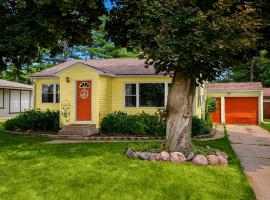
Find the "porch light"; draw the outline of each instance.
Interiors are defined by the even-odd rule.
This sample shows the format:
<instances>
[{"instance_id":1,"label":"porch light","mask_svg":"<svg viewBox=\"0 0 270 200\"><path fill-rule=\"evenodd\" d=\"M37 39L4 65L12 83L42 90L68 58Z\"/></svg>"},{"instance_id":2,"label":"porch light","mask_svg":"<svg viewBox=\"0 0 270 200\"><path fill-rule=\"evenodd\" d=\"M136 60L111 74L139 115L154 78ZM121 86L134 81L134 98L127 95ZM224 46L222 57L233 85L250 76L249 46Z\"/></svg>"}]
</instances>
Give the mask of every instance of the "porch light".
<instances>
[{"instance_id":1,"label":"porch light","mask_svg":"<svg viewBox=\"0 0 270 200\"><path fill-rule=\"evenodd\" d=\"M68 77L65 78L65 79L68 84L70 82L70 78Z\"/></svg>"}]
</instances>

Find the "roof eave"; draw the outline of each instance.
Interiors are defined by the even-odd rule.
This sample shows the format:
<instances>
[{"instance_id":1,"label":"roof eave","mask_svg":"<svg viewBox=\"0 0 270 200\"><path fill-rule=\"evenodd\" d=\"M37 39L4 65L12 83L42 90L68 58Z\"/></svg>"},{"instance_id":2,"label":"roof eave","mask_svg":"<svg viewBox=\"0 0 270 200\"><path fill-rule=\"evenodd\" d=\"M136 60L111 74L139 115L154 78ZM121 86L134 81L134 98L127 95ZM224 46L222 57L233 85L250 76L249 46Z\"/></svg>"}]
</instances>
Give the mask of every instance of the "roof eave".
<instances>
[{"instance_id":1,"label":"roof eave","mask_svg":"<svg viewBox=\"0 0 270 200\"><path fill-rule=\"evenodd\" d=\"M206 88L206 92L209 92L207 93L212 92L262 92L263 90L262 89L250 90L243 90L245 89L241 90L207 90Z\"/></svg>"},{"instance_id":2,"label":"roof eave","mask_svg":"<svg viewBox=\"0 0 270 200\"><path fill-rule=\"evenodd\" d=\"M33 90L33 86L32 88L20 87L4 86L0 86L0 89L8 89L21 90Z\"/></svg>"}]
</instances>

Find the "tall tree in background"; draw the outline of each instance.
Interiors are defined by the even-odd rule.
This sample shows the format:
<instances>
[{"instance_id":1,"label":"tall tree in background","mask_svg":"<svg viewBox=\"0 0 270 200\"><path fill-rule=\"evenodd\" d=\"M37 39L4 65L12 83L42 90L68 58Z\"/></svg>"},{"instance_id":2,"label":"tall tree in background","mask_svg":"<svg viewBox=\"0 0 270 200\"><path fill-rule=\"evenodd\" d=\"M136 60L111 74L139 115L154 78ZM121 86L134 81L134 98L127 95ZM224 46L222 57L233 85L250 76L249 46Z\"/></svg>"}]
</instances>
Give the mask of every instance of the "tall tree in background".
<instances>
[{"instance_id":1,"label":"tall tree in background","mask_svg":"<svg viewBox=\"0 0 270 200\"><path fill-rule=\"evenodd\" d=\"M65 53L67 48L76 45L85 44L91 44L91 31L99 22L98 17L107 12L106 11L102 0L89 0L83 1L63 0L41 0L37 1L31 0L7 0L0 2L0 66L1 70L5 70L7 66L11 64L20 71L25 64L30 64L34 61L38 61L41 57L40 50L44 48L49 49L51 54L55 55L61 52Z\"/></svg>"},{"instance_id":2,"label":"tall tree in background","mask_svg":"<svg viewBox=\"0 0 270 200\"><path fill-rule=\"evenodd\" d=\"M94 30L92 30L92 35L93 41L91 46L86 48L89 52L90 58L112 58L131 57L136 57L139 55L138 54L135 50L129 51L128 52L127 48L120 48L116 47L114 43L110 40L107 37L108 34L106 30L105 31L105 26L108 19L108 17L104 15L99 18L101 20L101 24L98 29Z\"/></svg>"},{"instance_id":3,"label":"tall tree in background","mask_svg":"<svg viewBox=\"0 0 270 200\"><path fill-rule=\"evenodd\" d=\"M268 52L264 50L265 51L260 51L260 55L259 56L254 62L253 68L253 72L252 73L250 72L250 67L249 63L242 64L232 69L227 75L223 81L224 82L232 82L230 81L237 82L250 82L248 81L262 82L263 86L268 87L270 87L270 60L267 56ZM252 81L250 77L251 75L252 74L253 78L253 80Z\"/></svg>"},{"instance_id":4,"label":"tall tree in background","mask_svg":"<svg viewBox=\"0 0 270 200\"><path fill-rule=\"evenodd\" d=\"M258 38L257 30L261 25L260 20L256 19L256 11L250 4L237 0L213 0L209 1L193 0L151 0L147 1L141 0L136 1L130 0L115 0L115 6L111 11L111 15L107 27L114 42L119 45L141 48L146 59L146 65L153 65L157 72L165 72L174 74L173 79L168 98L166 128L166 149L169 151L181 151L187 155L192 151L191 136L192 106L196 85L203 82L205 80L212 81L226 69L246 60L250 56L245 54L256 48L256 42Z\"/></svg>"}]
</instances>

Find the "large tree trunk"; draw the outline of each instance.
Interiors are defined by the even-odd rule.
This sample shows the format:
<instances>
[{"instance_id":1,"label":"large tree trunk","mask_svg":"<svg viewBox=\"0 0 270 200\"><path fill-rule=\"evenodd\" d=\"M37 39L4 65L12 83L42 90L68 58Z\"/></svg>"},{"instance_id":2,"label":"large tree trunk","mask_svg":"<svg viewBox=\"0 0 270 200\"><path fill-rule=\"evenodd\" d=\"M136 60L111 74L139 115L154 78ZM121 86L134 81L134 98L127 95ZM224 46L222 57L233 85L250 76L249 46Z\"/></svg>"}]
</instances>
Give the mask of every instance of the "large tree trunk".
<instances>
[{"instance_id":1,"label":"large tree trunk","mask_svg":"<svg viewBox=\"0 0 270 200\"><path fill-rule=\"evenodd\" d=\"M167 151L171 152L175 151L179 151L183 153L187 156L192 150L191 136L192 118L192 113L193 101L195 93L195 89L196 87L195 82L190 79L187 79L185 75L178 71L174 73L172 85L169 92L168 99L167 108L166 131L166 137L165 146Z\"/></svg>"}]
</instances>

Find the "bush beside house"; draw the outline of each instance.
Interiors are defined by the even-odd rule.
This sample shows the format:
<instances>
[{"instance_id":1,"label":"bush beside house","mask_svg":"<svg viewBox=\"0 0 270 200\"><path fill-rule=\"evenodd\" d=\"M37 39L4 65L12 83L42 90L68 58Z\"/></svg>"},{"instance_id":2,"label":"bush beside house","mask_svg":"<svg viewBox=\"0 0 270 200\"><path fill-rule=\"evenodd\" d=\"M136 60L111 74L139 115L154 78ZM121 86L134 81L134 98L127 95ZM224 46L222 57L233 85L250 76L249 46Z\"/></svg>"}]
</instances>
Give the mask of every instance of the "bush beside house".
<instances>
[{"instance_id":1,"label":"bush beside house","mask_svg":"<svg viewBox=\"0 0 270 200\"><path fill-rule=\"evenodd\" d=\"M166 126L165 121L159 114L153 115L143 113L145 112L133 115L128 115L126 112L118 112L111 113L104 117L101 123L101 132L105 134L117 134L138 135L161 136L166 136ZM206 120L200 119L197 117L193 117L192 122L192 136L202 135L211 133L212 128L212 124L211 117L207 117Z\"/></svg>"},{"instance_id":2,"label":"bush beside house","mask_svg":"<svg viewBox=\"0 0 270 200\"><path fill-rule=\"evenodd\" d=\"M36 131L57 131L59 128L59 113L60 112L47 110L48 111L34 110L30 110L19 114L19 115L11 119L7 120L4 124L4 126L5 130L14 131L17 129L19 129L23 131L31 130Z\"/></svg>"},{"instance_id":3,"label":"bush beside house","mask_svg":"<svg viewBox=\"0 0 270 200\"><path fill-rule=\"evenodd\" d=\"M165 123L164 123L160 120L158 116L145 113L141 113L133 115L128 115L127 113L118 111L120 112L109 113L106 117L104 117L101 123L101 129L102 133L107 134L121 134L140 135L161 136L165 136Z\"/></svg>"}]
</instances>

